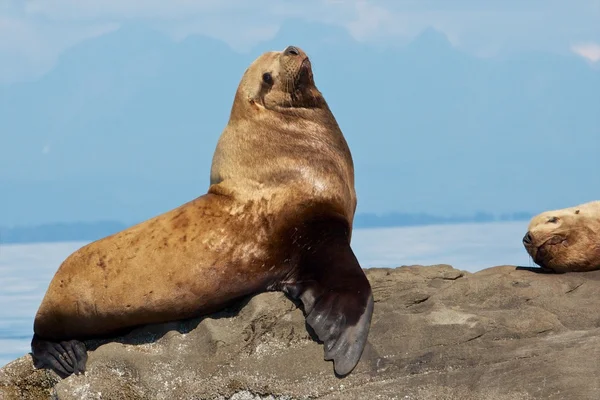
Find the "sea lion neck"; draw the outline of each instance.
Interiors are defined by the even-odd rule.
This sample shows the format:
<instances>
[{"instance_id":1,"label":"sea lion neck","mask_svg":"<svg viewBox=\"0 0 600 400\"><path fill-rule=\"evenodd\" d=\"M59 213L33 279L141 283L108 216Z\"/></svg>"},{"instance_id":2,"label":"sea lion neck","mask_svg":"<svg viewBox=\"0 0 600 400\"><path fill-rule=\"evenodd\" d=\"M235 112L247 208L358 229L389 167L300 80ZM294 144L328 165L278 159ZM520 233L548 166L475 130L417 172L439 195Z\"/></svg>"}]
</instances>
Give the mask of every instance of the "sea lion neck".
<instances>
[{"instance_id":1,"label":"sea lion neck","mask_svg":"<svg viewBox=\"0 0 600 400\"><path fill-rule=\"evenodd\" d=\"M335 118L328 108L318 109L294 109L287 112L274 112L263 110L249 118L231 118L221 135L214 153L211 174L211 184L225 179L246 177L264 183L262 172L272 168L262 167L264 163L280 163L283 169L301 170L320 169L333 162L332 168L343 170L353 169L353 161L346 141Z\"/></svg>"}]
</instances>

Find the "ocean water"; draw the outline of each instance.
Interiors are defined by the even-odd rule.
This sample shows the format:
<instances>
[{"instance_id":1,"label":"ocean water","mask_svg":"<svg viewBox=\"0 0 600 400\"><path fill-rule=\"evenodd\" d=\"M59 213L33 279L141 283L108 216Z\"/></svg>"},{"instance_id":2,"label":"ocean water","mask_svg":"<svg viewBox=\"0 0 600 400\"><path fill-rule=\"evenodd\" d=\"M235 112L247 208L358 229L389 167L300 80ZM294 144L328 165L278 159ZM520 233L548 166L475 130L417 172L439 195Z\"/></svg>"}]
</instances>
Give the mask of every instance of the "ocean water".
<instances>
[{"instance_id":1,"label":"ocean water","mask_svg":"<svg viewBox=\"0 0 600 400\"><path fill-rule=\"evenodd\" d=\"M533 265L520 242L526 230L527 222L512 222L389 228L355 229L352 238L352 247L363 268L376 267L395 267L414 264L429 265L443 263L452 265L456 268L472 272L493 266L506 264L529 266ZM30 351L33 318L51 279L61 262L71 253L88 242L66 242L63 243L0 245L0 367Z\"/></svg>"}]
</instances>

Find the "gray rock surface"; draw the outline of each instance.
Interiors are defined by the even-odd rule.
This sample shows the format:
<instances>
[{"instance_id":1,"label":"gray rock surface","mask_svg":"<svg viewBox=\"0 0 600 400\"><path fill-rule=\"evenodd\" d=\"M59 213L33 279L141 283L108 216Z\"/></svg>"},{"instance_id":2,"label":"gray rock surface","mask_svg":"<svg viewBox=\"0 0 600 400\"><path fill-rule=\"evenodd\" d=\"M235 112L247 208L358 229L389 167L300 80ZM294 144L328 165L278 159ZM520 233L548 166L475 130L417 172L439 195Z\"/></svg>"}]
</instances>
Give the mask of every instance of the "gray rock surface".
<instances>
[{"instance_id":1,"label":"gray rock surface","mask_svg":"<svg viewBox=\"0 0 600 400\"><path fill-rule=\"evenodd\" d=\"M476 273L464 272L445 265L366 270L376 301L369 342L360 363L350 375L342 379L334 376L332 363L323 360L323 349L308 333L301 310L280 293L267 293L254 296L227 310L201 319L141 328L110 343L88 342L91 347L86 375L59 380L53 372L33 369L29 354L0 369L0 399L224 399L240 400L277 399L471 399L476 400L561 399L600 399L600 271L564 274L543 274L508 266L493 267Z\"/></svg>"}]
</instances>

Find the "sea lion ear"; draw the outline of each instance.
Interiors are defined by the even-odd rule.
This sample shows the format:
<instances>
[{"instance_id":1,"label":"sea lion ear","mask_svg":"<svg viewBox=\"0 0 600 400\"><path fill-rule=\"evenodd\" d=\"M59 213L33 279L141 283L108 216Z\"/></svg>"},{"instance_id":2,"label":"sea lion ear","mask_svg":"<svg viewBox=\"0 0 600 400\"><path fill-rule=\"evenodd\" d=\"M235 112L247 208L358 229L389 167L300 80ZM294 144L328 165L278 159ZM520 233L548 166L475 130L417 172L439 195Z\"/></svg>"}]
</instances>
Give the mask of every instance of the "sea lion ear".
<instances>
[{"instance_id":1,"label":"sea lion ear","mask_svg":"<svg viewBox=\"0 0 600 400\"><path fill-rule=\"evenodd\" d=\"M262 107L259 103L258 104L254 98L248 98L248 101L251 107L256 110L258 110Z\"/></svg>"}]
</instances>

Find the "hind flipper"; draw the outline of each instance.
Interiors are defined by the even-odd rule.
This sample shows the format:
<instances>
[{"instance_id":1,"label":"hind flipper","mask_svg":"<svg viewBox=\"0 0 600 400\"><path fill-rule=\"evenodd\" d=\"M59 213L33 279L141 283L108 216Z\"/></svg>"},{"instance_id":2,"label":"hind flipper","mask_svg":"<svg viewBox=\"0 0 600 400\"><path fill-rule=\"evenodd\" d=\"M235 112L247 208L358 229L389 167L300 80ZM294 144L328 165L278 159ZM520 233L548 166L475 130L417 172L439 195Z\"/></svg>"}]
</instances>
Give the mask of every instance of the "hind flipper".
<instances>
[{"instance_id":1,"label":"hind flipper","mask_svg":"<svg viewBox=\"0 0 600 400\"><path fill-rule=\"evenodd\" d=\"M304 307L307 323L323 343L325 360L333 360L335 372L341 376L349 374L359 362L368 337L374 305L371 287L351 248L345 230L332 232L330 228L317 230L302 252L300 264L295 279L282 285L282 290L292 298L301 300Z\"/></svg>"},{"instance_id":2,"label":"hind flipper","mask_svg":"<svg viewBox=\"0 0 600 400\"><path fill-rule=\"evenodd\" d=\"M34 334L31 345L35 368L49 368L55 371L62 379L72 374L84 373L87 360L87 354L85 346L82 342L75 340L56 342L45 340Z\"/></svg>"}]
</instances>

